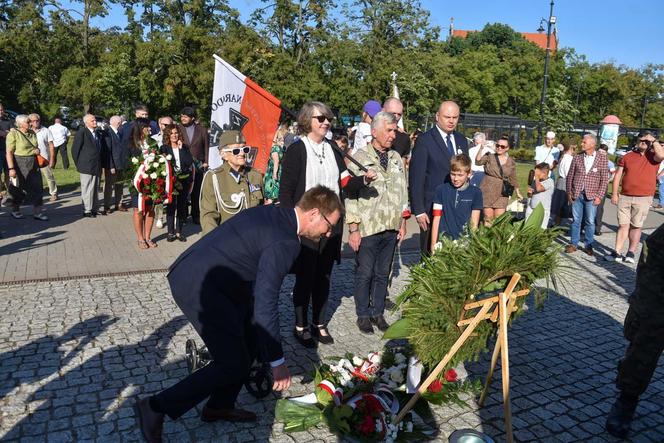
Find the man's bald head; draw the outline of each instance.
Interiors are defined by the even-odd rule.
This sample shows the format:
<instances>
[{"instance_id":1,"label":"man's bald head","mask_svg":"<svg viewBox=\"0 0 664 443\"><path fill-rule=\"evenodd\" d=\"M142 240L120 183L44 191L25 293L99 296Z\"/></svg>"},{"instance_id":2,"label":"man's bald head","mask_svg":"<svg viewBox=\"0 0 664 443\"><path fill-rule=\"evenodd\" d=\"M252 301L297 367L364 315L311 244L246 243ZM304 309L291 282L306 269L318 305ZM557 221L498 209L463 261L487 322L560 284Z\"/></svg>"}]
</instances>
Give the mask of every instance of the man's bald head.
<instances>
[{"instance_id":1,"label":"man's bald head","mask_svg":"<svg viewBox=\"0 0 664 443\"><path fill-rule=\"evenodd\" d=\"M395 115L397 121L401 119L403 114L403 105L400 99L394 97L390 97L383 102L382 110Z\"/></svg>"},{"instance_id":2,"label":"man's bald head","mask_svg":"<svg viewBox=\"0 0 664 443\"><path fill-rule=\"evenodd\" d=\"M447 133L450 133L457 129L456 128L458 123L460 113L460 109L458 105L453 101L444 101L440 104L436 117L437 123L440 129Z\"/></svg>"}]
</instances>

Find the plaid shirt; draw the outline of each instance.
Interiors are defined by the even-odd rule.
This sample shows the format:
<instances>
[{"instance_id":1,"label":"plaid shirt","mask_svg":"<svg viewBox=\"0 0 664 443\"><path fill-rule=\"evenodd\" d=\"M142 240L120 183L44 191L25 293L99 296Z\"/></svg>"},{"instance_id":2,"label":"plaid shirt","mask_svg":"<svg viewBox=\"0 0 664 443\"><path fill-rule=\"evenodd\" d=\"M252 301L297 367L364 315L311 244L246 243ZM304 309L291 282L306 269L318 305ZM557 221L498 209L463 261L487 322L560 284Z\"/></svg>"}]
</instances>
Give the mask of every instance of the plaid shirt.
<instances>
[{"instance_id":1,"label":"plaid shirt","mask_svg":"<svg viewBox=\"0 0 664 443\"><path fill-rule=\"evenodd\" d=\"M601 198L605 195L608 185L609 173L607 157L603 150L596 150L593 164L588 173L586 173L584 162L585 153L579 154L574 156L569 170L567 175L566 186L567 193L571 195L573 199L578 198L584 191L587 199Z\"/></svg>"}]
</instances>

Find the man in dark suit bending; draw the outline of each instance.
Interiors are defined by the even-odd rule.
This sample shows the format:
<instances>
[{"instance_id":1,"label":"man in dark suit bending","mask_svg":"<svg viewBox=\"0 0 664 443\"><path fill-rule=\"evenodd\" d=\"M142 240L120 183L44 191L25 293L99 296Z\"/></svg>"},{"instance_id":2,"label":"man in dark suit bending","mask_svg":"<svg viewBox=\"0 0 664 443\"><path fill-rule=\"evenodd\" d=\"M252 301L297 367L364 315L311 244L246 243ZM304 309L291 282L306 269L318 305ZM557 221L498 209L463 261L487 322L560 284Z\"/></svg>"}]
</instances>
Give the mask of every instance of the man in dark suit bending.
<instances>
[{"instance_id":1,"label":"man in dark suit bending","mask_svg":"<svg viewBox=\"0 0 664 443\"><path fill-rule=\"evenodd\" d=\"M135 408L143 436L150 442L160 442L164 415L176 419L205 399L209 397L200 417L204 421L256 421L256 414L235 408L235 401L255 358L271 364L274 382L273 391L287 390L291 383L289 371L284 359L280 336L278 302L280 287L300 251L300 236L315 241L331 234L332 228L341 217L342 205L337 195L327 187L317 186L304 193L294 209L281 206L261 206L245 210L209 233L182 254L170 268L168 278L175 301L204 341L213 358L211 362L173 386L155 395L138 400Z\"/></svg>"},{"instance_id":2,"label":"man in dark suit bending","mask_svg":"<svg viewBox=\"0 0 664 443\"><path fill-rule=\"evenodd\" d=\"M411 211L416 217L420 230L420 246L422 254L428 254L430 242L430 225L432 204L435 188L446 180L450 170L450 159L458 154L468 154L468 145L466 137L456 130L460 114L459 106L454 101L443 101L436 114L436 124L433 128L419 136L411 155L409 177L409 186Z\"/></svg>"}]
</instances>

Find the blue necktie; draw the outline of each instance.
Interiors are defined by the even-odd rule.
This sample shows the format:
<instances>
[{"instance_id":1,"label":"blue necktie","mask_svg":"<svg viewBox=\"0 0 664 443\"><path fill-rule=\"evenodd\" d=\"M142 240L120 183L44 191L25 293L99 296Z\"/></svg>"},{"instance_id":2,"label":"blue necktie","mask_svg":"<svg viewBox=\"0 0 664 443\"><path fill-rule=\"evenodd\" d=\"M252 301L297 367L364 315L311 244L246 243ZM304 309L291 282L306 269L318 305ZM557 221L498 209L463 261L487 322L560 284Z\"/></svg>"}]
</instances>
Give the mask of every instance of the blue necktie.
<instances>
[{"instance_id":1,"label":"blue necktie","mask_svg":"<svg viewBox=\"0 0 664 443\"><path fill-rule=\"evenodd\" d=\"M454 146L453 146L451 138L451 134L448 134L446 138L446 142L451 156L454 156L455 154Z\"/></svg>"}]
</instances>

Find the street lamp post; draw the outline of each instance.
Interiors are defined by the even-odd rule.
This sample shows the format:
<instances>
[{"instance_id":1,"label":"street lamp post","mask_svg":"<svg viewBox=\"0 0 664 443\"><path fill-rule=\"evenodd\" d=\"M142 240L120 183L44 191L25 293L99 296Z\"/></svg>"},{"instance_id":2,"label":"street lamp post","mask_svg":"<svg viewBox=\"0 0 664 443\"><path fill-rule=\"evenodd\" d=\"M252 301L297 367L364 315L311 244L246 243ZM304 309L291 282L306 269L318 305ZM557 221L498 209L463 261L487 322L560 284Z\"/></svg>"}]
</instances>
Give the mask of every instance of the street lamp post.
<instances>
[{"instance_id":1,"label":"street lamp post","mask_svg":"<svg viewBox=\"0 0 664 443\"><path fill-rule=\"evenodd\" d=\"M540 105L540 118L538 136L538 144L542 144L542 139L544 119L544 107L546 99L548 80L548 70L550 55L550 42L552 26L556 22L556 18L553 15L554 0L551 0L550 7L550 14L547 23L547 36L546 51L544 69L543 84ZM540 29L543 30L540 23Z\"/></svg>"}]
</instances>

